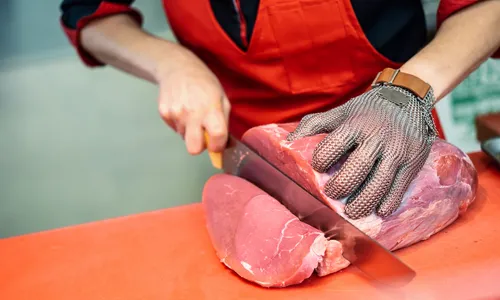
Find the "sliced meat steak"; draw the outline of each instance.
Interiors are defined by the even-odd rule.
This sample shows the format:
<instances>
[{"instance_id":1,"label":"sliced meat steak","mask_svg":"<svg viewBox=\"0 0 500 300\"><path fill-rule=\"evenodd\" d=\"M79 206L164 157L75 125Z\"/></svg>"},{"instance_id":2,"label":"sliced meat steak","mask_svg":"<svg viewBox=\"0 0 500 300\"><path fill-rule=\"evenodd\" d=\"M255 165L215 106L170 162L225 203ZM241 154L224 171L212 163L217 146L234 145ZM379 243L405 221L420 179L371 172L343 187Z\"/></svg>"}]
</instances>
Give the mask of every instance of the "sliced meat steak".
<instances>
[{"instance_id":1,"label":"sliced meat steak","mask_svg":"<svg viewBox=\"0 0 500 300\"><path fill-rule=\"evenodd\" d=\"M277 201L249 182L238 177L224 174L218 174L209 179L203 192L203 203L206 214L207 226L213 245L221 261L242 277L266 287L286 286L300 283L311 275L326 254L333 257L325 267L331 273L346 267L350 263L341 257L342 249L341 244L336 241L327 241L322 232L302 222Z\"/></svg>"},{"instance_id":2,"label":"sliced meat steak","mask_svg":"<svg viewBox=\"0 0 500 300\"><path fill-rule=\"evenodd\" d=\"M282 287L300 283L311 275L315 269L320 277L330 274L348 266L348 262L342 256L342 246L337 241L327 241L321 232L299 220L277 201L252 184L238 177L220 174L213 177L206 183L203 193L203 203L206 215L208 231L217 254L223 263L242 277L266 287ZM365 218L351 221L357 227L389 249L395 250L426 239L452 223L460 214L464 213L475 198L477 187L477 174L469 158L456 147L437 139L423 168L411 184L399 209L389 217L383 219L373 214ZM260 126L249 130L242 138L245 142L283 171L342 215L345 199L330 199L322 192L324 184L340 167L344 160L334 165L326 175L314 171L310 165L313 149L325 135L304 138L293 142L286 142L287 135L298 123Z\"/></svg>"}]
</instances>

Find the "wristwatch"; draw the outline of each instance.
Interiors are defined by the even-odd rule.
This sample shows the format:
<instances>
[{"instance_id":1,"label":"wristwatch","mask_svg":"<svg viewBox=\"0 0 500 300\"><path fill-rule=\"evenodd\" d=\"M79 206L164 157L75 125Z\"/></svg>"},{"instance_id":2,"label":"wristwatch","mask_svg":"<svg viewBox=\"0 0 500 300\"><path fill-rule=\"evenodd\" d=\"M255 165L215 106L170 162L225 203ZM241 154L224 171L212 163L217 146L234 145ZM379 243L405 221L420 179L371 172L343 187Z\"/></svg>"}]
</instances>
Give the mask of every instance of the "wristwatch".
<instances>
[{"instance_id":1,"label":"wristwatch","mask_svg":"<svg viewBox=\"0 0 500 300\"><path fill-rule=\"evenodd\" d=\"M380 84L391 85L400 87L406 89L410 91L418 97L424 100L427 94L431 89L431 86L422 80L417 77L407 73L402 72L398 69L386 68L378 73L373 82L371 87L374 87Z\"/></svg>"}]
</instances>

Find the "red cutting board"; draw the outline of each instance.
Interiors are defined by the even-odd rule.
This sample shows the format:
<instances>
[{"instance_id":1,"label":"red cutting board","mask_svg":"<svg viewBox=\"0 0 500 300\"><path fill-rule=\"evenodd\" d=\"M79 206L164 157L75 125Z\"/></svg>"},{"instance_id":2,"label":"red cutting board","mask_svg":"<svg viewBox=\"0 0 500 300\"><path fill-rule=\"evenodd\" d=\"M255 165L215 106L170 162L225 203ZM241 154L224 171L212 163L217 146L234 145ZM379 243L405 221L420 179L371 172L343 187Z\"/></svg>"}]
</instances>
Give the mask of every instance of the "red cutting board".
<instances>
[{"instance_id":1,"label":"red cutting board","mask_svg":"<svg viewBox=\"0 0 500 300\"><path fill-rule=\"evenodd\" d=\"M479 196L467 214L445 230L426 241L395 253L417 271L417 276L411 284L400 290L384 290L374 287L352 267L333 275L322 278L311 278L302 285L281 289L266 289L244 281L220 263L214 253L205 229L202 207L198 204L139 214L0 240L0 300L41 300L160 299L288 299L477 299L489 299L500 294L500 173L485 155L477 153L471 156L479 173Z\"/></svg>"}]
</instances>

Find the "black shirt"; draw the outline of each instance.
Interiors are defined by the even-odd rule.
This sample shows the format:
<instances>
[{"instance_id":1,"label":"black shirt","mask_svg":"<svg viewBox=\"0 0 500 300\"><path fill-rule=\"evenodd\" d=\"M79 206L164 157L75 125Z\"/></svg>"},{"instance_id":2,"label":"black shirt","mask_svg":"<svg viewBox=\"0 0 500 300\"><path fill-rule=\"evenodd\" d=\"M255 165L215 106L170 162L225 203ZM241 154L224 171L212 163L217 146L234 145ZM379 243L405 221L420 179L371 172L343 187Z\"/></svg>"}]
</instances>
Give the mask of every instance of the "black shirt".
<instances>
[{"instance_id":1,"label":"black shirt","mask_svg":"<svg viewBox=\"0 0 500 300\"><path fill-rule=\"evenodd\" d=\"M421 0L351 0L352 5L359 23L371 44L383 55L396 62L405 62L420 50L427 43L427 33L424 13ZM232 0L209 0L217 20L228 35L241 49L245 50L240 35L240 25L239 16ZM79 19L93 13L98 7L102 0L63 0L61 6L63 24L70 28L75 28ZM259 6L259 0L241 0L241 11L247 24L247 35L249 41L251 38ZM106 0L110 2L131 5L135 0Z\"/></svg>"}]
</instances>

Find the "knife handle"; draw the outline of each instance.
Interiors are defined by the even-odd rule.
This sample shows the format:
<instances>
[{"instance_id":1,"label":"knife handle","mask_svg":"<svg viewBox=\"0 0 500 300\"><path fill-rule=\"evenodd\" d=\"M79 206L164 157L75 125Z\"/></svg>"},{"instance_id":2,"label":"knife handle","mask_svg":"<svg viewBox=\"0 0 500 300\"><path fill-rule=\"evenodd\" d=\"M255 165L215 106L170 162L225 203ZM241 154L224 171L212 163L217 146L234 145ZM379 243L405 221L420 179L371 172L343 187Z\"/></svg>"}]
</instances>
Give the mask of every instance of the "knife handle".
<instances>
[{"instance_id":1,"label":"knife handle","mask_svg":"<svg viewBox=\"0 0 500 300\"><path fill-rule=\"evenodd\" d=\"M204 135L205 144L207 147L207 151L210 158L212 164L214 168L219 169L219 170L222 169L222 164L223 160L222 157L222 153L212 152L213 151L208 151L209 140L209 136L207 132L205 130Z\"/></svg>"}]
</instances>

